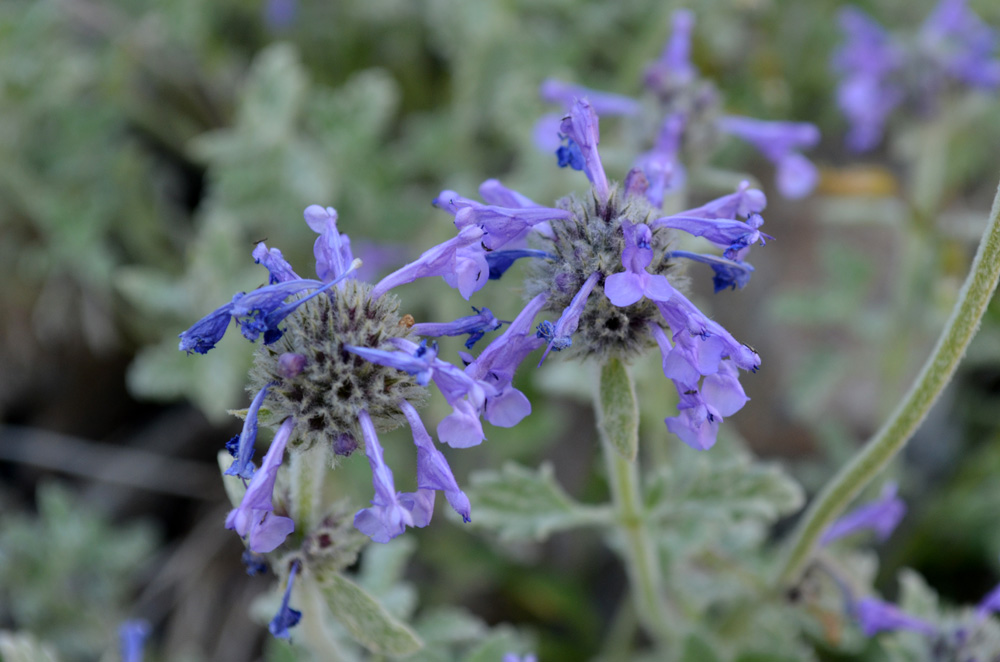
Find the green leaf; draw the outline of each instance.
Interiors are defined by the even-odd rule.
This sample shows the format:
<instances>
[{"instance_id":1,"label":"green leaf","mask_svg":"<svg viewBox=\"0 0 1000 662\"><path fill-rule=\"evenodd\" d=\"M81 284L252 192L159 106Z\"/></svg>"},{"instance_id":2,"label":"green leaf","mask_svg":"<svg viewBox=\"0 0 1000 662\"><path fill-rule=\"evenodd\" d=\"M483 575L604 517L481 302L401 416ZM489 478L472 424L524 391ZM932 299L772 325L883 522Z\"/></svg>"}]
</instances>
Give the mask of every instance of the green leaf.
<instances>
[{"instance_id":1,"label":"green leaf","mask_svg":"<svg viewBox=\"0 0 1000 662\"><path fill-rule=\"evenodd\" d=\"M400 656L413 654L424 645L413 630L390 614L384 607L362 588L339 573L317 575L319 590L332 614L354 639L374 653L383 655Z\"/></svg>"},{"instance_id":2,"label":"green leaf","mask_svg":"<svg viewBox=\"0 0 1000 662\"><path fill-rule=\"evenodd\" d=\"M506 626L499 626L493 630L489 636L478 646L463 658L464 662L495 662L502 659L505 654L513 651L524 650L526 646L515 630Z\"/></svg>"},{"instance_id":3,"label":"green leaf","mask_svg":"<svg viewBox=\"0 0 1000 662\"><path fill-rule=\"evenodd\" d=\"M678 462L664 468L653 477L647 490L647 502L654 517L669 521L692 516L697 518L722 517L732 520L749 519L769 523L800 508L805 500L801 487L778 466L754 461L747 453L734 449L726 450L720 447L704 453L678 455Z\"/></svg>"},{"instance_id":4,"label":"green leaf","mask_svg":"<svg viewBox=\"0 0 1000 662\"><path fill-rule=\"evenodd\" d=\"M495 529L504 540L543 540L555 531L610 522L613 515L609 509L582 505L571 499L555 481L551 464L545 462L537 471L512 463L506 463L500 472L482 471L472 474L470 478L471 487L467 490L472 506L472 518L475 525Z\"/></svg>"},{"instance_id":5,"label":"green leaf","mask_svg":"<svg viewBox=\"0 0 1000 662\"><path fill-rule=\"evenodd\" d=\"M719 656L715 650L705 638L694 632L688 634L683 646L682 653L680 658L681 662L719 662Z\"/></svg>"},{"instance_id":6,"label":"green leaf","mask_svg":"<svg viewBox=\"0 0 1000 662\"><path fill-rule=\"evenodd\" d=\"M634 461L638 450L638 406L633 383L625 365L620 359L612 358L601 366L598 395L597 420L598 429L616 451L627 460Z\"/></svg>"}]
</instances>

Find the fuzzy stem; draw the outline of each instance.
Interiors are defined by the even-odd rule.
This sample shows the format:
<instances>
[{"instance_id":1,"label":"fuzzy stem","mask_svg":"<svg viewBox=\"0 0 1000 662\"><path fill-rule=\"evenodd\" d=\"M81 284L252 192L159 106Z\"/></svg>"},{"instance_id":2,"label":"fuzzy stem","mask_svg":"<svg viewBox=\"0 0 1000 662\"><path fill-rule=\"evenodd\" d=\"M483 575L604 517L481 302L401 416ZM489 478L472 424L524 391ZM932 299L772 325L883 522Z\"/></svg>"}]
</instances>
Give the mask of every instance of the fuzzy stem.
<instances>
[{"instance_id":1,"label":"fuzzy stem","mask_svg":"<svg viewBox=\"0 0 1000 662\"><path fill-rule=\"evenodd\" d=\"M986 227L968 277L959 295L951 315L935 347L910 390L881 429L828 483L817 497L793 534L779 565L776 581L778 587L792 585L799 579L822 533L863 489L890 461L904 446L918 427L954 373L978 327L1000 277L1000 189L998 189Z\"/></svg>"},{"instance_id":2,"label":"fuzzy stem","mask_svg":"<svg viewBox=\"0 0 1000 662\"><path fill-rule=\"evenodd\" d=\"M624 538L622 553L638 617L649 634L665 642L670 636L670 620L662 586L662 578L656 551L648 529L641 497L639 475L636 463L625 458L609 436L601 422L629 417L619 412L608 411L613 407L626 407L630 398L601 398L602 390L599 383L595 404L602 449L605 458L613 503L617 514L617 524ZM607 381L611 373L616 374L615 384L620 384L621 376L628 380L629 390L634 394L630 377L619 359L611 359L600 371L601 381ZM630 426L636 439L631 448L637 448L638 425Z\"/></svg>"}]
</instances>

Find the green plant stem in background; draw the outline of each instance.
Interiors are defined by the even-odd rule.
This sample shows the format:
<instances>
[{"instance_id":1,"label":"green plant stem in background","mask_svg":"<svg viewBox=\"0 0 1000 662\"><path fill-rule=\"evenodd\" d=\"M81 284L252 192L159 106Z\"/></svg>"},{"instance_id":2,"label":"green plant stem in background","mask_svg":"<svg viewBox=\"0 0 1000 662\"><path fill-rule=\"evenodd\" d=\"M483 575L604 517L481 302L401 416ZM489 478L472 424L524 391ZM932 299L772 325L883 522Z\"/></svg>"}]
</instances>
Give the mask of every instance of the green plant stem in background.
<instances>
[{"instance_id":1,"label":"green plant stem in background","mask_svg":"<svg viewBox=\"0 0 1000 662\"><path fill-rule=\"evenodd\" d=\"M989 219L969 274L943 332L914 384L889 419L871 440L829 482L817 497L792 536L779 565L776 582L779 587L792 584L798 580L811 556L821 534L863 489L890 461L904 446L923 420L954 373L978 327L1000 277L1000 188L998 188Z\"/></svg>"},{"instance_id":2,"label":"green plant stem in background","mask_svg":"<svg viewBox=\"0 0 1000 662\"><path fill-rule=\"evenodd\" d=\"M621 360L613 358L601 366L595 406L602 449L606 462L612 500L616 511L616 522L623 536L623 556L637 615L649 634L665 642L670 638L670 622L657 553L648 528L641 496L639 474L636 462L623 456L621 441L614 438L626 432L634 437L627 446L633 449L638 448L638 413L631 378ZM607 430L610 421L617 422L615 431Z\"/></svg>"}]
</instances>

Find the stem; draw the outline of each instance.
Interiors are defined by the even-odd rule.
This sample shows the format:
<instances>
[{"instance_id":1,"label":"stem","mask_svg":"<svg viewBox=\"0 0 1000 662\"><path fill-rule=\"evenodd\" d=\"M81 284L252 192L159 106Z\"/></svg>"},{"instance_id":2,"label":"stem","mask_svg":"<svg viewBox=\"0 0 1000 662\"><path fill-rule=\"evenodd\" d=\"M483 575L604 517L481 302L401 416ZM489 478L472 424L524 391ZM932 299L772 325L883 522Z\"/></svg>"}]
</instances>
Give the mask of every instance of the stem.
<instances>
[{"instance_id":1,"label":"stem","mask_svg":"<svg viewBox=\"0 0 1000 662\"><path fill-rule=\"evenodd\" d=\"M889 419L870 441L829 482L819 494L795 531L781 560L776 580L778 587L794 584L800 577L822 532L841 514L846 507L904 446L923 420L954 373L978 327L1000 277L1000 189L998 189L991 211L989 220L967 278L950 317L934 349L924 365L916 381Z\"/></svg>"},{"instance_id":2,"label":"stem","mask_svg":"<svg viewBox=\"0 0 1000 662\"><path fill-rule=\"evenodd\" d=\"M617 523L624 537L623 557L638 618L649 633L662 641L669 640L669 617L662 587L662 578L656 551L648 529L641 497L639 476L636 463L623 457L602 425L598 424L601 444L607 467L612 499L617 515ZM595 406L599 423L621 417L619 412L609 411L614 405L627 406L626 397L611 401L601 398L602 389L598 386ZM600 371L601 381L606 381L611 373L616 374L618 384L623 374L630 388L631 379L620 360L611 358ZM636 438L633 448L637 447L638 425L629 427ZM634 395L634 388L629 389ZM631 406L635 406L632 398Z\"/></svg>"}]
</instances>

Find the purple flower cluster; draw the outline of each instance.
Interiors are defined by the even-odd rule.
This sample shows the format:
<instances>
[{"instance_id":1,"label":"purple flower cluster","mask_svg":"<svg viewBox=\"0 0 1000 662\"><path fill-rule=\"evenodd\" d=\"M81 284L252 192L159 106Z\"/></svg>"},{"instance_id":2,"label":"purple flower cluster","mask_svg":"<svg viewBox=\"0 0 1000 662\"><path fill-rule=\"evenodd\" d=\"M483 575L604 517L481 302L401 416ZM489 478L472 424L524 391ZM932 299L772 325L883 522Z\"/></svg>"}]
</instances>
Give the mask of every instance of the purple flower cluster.
<instances>
[{"instance_id":1,"label":"purple flower cluster","mask_svg":"<svg viewBox=\"0 0 1000 662\"><path fill-rule=\"evenodd\" d=\"M722 133L736 137L750 144L776 166L776 187L783 196L794 200L809 195L818 182L818 170L800 151L816 146L820 138L819 130L811 123L766 121L736 116L721 116L713 109L717 103L713 90L699 79L697 69L690 60L691 35L694 25L694 13L682 10L674 13L673 32L660 57L647 67L644 78L644 89L655 99L658 116L654 123L658 128L650 141L651 147L637 157L633 166L645 175L648 185L645 195L653 206L662 207L665 194L684 187L687 173L680 159L686 133ZM539 93L545 102L560 104L567 113L577 99L586 98L599 116L626 116L642 122L643 104L632 98L593 90L552 79L542 82ZM546 115L536 125L535 138L541 149L555 149L557 136L564 133L558 115ZM582 169L575 158L578 153L572 144L559 150L560 164Z\"/></svg>"},{"instance_id":2,"label":"purple flower cluster","mask_svg":"<svg viewBox=\"0 0 1000 662\"><path fill-rule=\"evenodd\" d=\"M919 112L926 114L933 111L949 84L960 83L976 89L995 90L1000 86L1000 60L996 56L999 35L966 6L965 0L941 0L925 21L915 37L909 39L890 34L872 18L857 8L850 7L841 11L840 22L845 41L833 56L833 68L841 77L837 93L838 103L850 125L847 137L848 147L857 152L869 151L880 143L889 116L906 101Z\"/></svg>"},{"instance_id":3,"label":"purple flower cluster","mask_svg":"<svg viewBox=\"0 0 1000 662\"><path fill-rule=\"evenodd\" d=\"M752 269L744 260L751 246L771 238L760 231L765 196L743 184L736 192L674 216L656 217L645 196L647 189L641 170L632 170L624 186L624 199L607 177L600 158L597 116L591 103L578 99L560 125L564 143L558 150L558 162L582 170L591 183L594 208L591 216L564 205L546 208L490 179L480 189L484 204L444 190L434 204L453 215L458 234L387 277L375 287L376 294L419 277L460 274L448 282L464 295L479 288L483 273L440 269L441 255L460 255L471 263L489 263L492 255L514 252L560 274L539 279L544 283L518 316L476 357L463 353L464 371L440 359L434 346L397 340L393 351L347 347L366 360L405 371L424 384L433 380L455 411L437 427L440 441L459 447L481 443L484 437L481 418L497 426L513 426L531 412L530 402L512 384L513 373L531 351L544 347L542 362L550 352L570 349L579 330L586 337L600 332L600 324L586 318L597 309L625 321L617 325L631 330L621 348L609 343L606 351L628 354L628 340L637 336L641 350L656 342L663 354L663 370L678 388L680 415L666 419L667 427L693 448L706 449L714 445L720 421L738 411L748 400L738 380L738 369L755 371L761 363L756 353L707 317L671 284L666 274L671 255L707 262L715 269L717 285L743 287ZM416 325L412 331L435 335L485 332L500 325L487 309L448 325ZM724 257L657 250L674 229L704 238L724 250ZM557 322L542 321L532 333L537 314L564 299ZM387 482L380 492L376 508L388 508L397 498ZM625 210L632 208L654 216L648 223L632 221ZM599 243L573 245L573 237L603 235ZM546 251L522 249L527 239L546 244ZM394 531L407 519L393 514ZM584 345L580 353L598 353ZM609 241L615 248L607 254Z\"/></svg>"},{"instance_id":4,"label":"purple flower cluster","mask_svg":"<svg viewBox=\"0 0 1000 662\"><path fill-rule=\"evenodd\" d=\"M871 637L881 632L905 630L919 633L931 638L937 650L953 650L957 655L946 659L978 659L974 656L961 656L956 653L974 641L969 635L969 628L963 626L949 629L935 624L926 619L907 613L895 604L869 596L856 599L846 582L838 580L848 602L847 609L857 620L865 635ZM863 531L873 531L880 542L886 540L896 528L906 512L906 504L898 497L896 483L887 483L878 499L861 505L831 524L821 537L820 544L826 545L844 537ZM982 621L991 613L1000 612L1000 586L997 586L980 601L975 612L975 619Z\"/></svg>"}]
</instances>

